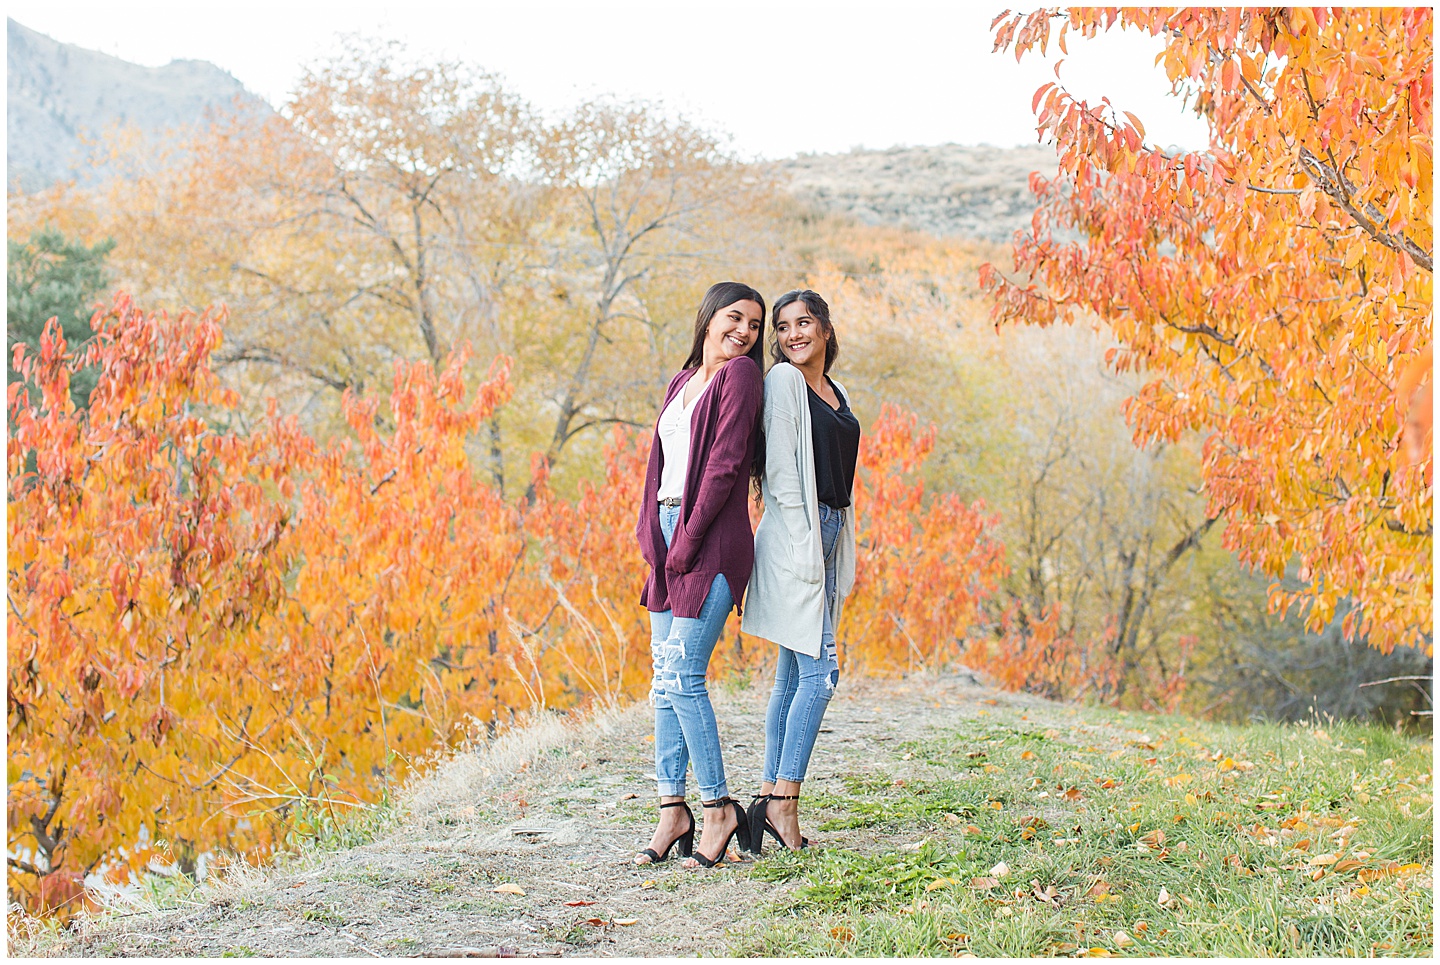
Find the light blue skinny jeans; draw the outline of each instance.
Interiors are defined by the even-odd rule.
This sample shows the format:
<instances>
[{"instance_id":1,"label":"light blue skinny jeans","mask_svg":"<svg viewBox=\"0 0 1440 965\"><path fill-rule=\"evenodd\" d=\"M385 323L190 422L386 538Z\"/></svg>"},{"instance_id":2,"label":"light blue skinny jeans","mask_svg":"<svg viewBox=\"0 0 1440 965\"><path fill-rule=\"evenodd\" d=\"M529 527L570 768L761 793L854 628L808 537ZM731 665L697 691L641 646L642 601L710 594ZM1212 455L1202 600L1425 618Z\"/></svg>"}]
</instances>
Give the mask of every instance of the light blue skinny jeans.
<instances>
[{"instance_id":1,"label":"light blue skinny jeans","mask_svg":"<svg viewBox=\"0 0 1440 965\"><path fill-rule=\"evenodd\" d=\"M675 617L672 610L650 613L653 674L651 694L655 713L655 757L659 795L685 797L687 764L693 766L702 801L711 801L729 796L715 717L706 684L706 671L713 651L734 603L726 576L717 573L698 618ZM660 525L668 547L680 518L680 507L659 506Z\"/></svg>"},{"instance_id":2,"label":"light blue skinny jeans","mask_svg":"<svg viewBox=\"0 0 1440 965\"><path fill-rule=\"evenodd\" d=\"M822 503L819 508L821 542L824 559L824 608L820 654L818 659L780 646L775 681L766 716L766 743L762 781L769 783L779 780L803 782L825 711L839 679L838 658L831 612L837 590L836 571L838 539L846 510L836 510Z\"/></svg>"}]
</instances>

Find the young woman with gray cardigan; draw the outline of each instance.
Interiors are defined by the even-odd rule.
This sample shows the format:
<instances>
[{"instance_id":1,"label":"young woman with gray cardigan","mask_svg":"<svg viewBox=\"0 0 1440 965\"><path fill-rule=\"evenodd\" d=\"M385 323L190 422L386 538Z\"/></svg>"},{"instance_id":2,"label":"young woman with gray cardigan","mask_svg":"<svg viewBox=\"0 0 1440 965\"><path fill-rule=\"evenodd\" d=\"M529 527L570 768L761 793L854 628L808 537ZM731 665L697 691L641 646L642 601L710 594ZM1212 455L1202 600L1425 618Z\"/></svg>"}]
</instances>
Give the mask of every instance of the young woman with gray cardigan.
<instances>
[{"instance_id":1,"label":"young woman with gray cardigan","mask_svg":"<svg viewBox=\"0 0 1440 965\"><path fill-rule=\"evenodd\" d=\"M772 318L775 362L764 383L765 464L761 490L766 508L754 538L755 563L742 620L742 631L778 643L777 675L767 711L763 784L748 812L752 852L760 853L765 832L793 851L808 843L799 830L798 805L800 791L823 716L840 676L834 631L855 577L855 534L851 498L861 432L843 386L827 376L839 350L827 303L815 291L790 291L776 301Z\"/></svg>"},{"instance_id":2,"label":"young woman with gray cardigan","mask_svg":"<svg viewBox=\"0 0 1440 965\"><path fill-rule=\"evenodd\" d=\"M726 281L709 288L698 311L691 354L666 390L652 442L636 536L650 570L640 599L651 614L656 774L660 799L660 818L650 846L635 856L637 865L665 861L677 841L689 867L712 866L723 858L732 836L749 849L748 818L742 806L729 797L715 717L705 682L709 659L730 612L744 596L755 556L747 505L751 476L756 475L763 387L761 367L765 302L751 286ZM694 845L695 818L685 801L687 763L693 767L706 817L698 847Z\"/></svg>"}]
</instances>

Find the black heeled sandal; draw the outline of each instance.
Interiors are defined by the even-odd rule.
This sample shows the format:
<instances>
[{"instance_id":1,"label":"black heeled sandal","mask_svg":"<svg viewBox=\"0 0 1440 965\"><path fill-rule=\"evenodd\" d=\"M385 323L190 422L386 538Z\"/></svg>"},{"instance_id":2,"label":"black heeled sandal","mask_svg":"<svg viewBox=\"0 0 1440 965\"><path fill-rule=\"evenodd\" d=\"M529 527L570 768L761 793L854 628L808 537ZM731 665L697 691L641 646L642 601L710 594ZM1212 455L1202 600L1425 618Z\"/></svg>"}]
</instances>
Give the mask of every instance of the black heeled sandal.
<instances>
[{"instance_id":1,"label":"black heeled sandal","mask_svg":"<svg viewBox=\"0 0 1440 965\"><path fill-rule=\"evenodd\" d=\"M736 826L726 838L716 858L710 858L700 848L695 848L692 857L704 867L710 868L721 862L726 854L731 839L738 839L739 847L743 850L750 850L751 840L746 811L739 803L727 797L707 803L702 801L702 810L723 810L734 807L736 817Z\"/></svg>"},{"instance_id":2,"label":"black heeled sandal","mask_svg":"<svg viewBox=\"0 0 1440 965\"><path fill-rule=\"evenodd\" d=\"M752 796L752 800L746 811L746 821L749 832L751 848L750 852L759 856L763 840L764 826L764 808L771 796L767 794L757 794Z\"/></svg>"},{"instance_id":3,"label":"black heeled sandal","mask_svg":"<svg viewBox=\"0 0 1440 965\"><path fill-rule=\"evenodd\" d=\"M671 848L678 842L682 856L690 856L693 850L696 825L695 818L684 800L660 804L660 809L679 807L685 808L689 821L688 829L669 842L666 846L664 852L658 854L651 848L642 849L638 854L650 857L650 862L634 862L639 866L645 866L649 864L657 864L668 860Z\"/></svg>"},{"instance_id":4,"label":"black heeled sandal","mask_svg":"<svg viewBox=\"0 0 1440 965\"><path fill-rule=\"evenodd\" d=\"M752 810L758 806L758 812L752 817L751 833L753 852L758 855L762 853L764 833L769 833L782 847L789 848L776 827L769 821L767 807L769 800L799 800L799 794L790 796L770 794L763 796L763 800L757 800L756 805L752 805ZM807 848L810 844L809 839L801 835L800 850ZM761 824L758 832L753 822L758 817Z\"/></svg>"}]
</instances>

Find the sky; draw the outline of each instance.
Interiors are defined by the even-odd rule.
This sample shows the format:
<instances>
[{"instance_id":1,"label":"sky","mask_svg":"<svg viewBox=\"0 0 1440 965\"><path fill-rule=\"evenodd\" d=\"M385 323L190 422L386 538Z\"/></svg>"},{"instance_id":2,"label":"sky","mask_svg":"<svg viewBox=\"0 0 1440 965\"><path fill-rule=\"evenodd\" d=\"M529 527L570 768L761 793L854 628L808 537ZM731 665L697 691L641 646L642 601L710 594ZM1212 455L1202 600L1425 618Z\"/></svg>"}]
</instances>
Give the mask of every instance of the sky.
<instances>
[{"instance_id":1,"label":"sky","mask_svg":"<svg viewBox=\"0 0 1440 965\"><path fill-rule=\"evenodd\" d=\"M727 3L641 0L472 0L462 3L433 0L293 0L151 2L144 0L7 0L8 16L55 39L153 67L184 58L210 60L277 107L283 103L306 67L335 54L345 34L402 42L411 61L460 60L500 75L508 87L546 113L558 114L583 99L604 96L653 101L731 139L731 149L746 159L945 143L1012 146L1037 142L1031 96L1053 73L1060 56L992 54L989 22L1003 5L893 1L872 3L733 0ZM1140 117L1153 144L1202 149L1208 140L1205 124L1183 109L1154 60L1158 39L1118 33L1071 44L1058 76L1071 92L1096 101L1103 95Z\"/></svg>"}]
</instances>

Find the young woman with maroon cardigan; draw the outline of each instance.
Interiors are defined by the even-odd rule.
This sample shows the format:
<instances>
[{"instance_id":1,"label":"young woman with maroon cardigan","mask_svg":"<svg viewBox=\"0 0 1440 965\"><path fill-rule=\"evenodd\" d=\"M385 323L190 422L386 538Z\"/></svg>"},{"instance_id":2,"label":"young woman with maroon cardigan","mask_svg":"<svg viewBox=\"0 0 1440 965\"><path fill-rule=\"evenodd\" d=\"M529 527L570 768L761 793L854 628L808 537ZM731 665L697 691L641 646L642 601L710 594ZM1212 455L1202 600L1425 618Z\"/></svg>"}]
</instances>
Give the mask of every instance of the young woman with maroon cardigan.
<instances>
[{"instance_id":1,"label":"young woman with maroon cardigan","mask_svg":"<svg viewBox=\"0 0 1440 965\"><path fill-rule=\"evenodd\" d=\"M661 815L650 846L635 856L637 865L664 861L677 841L689 867L712 866L723 858L732 836L748 849L749 833L744 809L729 797L715 717L706 686L708 662L730 611L741 601L753 567L754 549L746 499L753 474L757 475L763 393L762 366L764 299L754 288L728 281L709 288L698 312L690 357L667 387L653 439L636 533L649 571L640 600L651 612L656 771ZM693 767L706 817L698 848L694 841L696 822L685 800L687 763Z\"/></svg>"}]
</instances>

